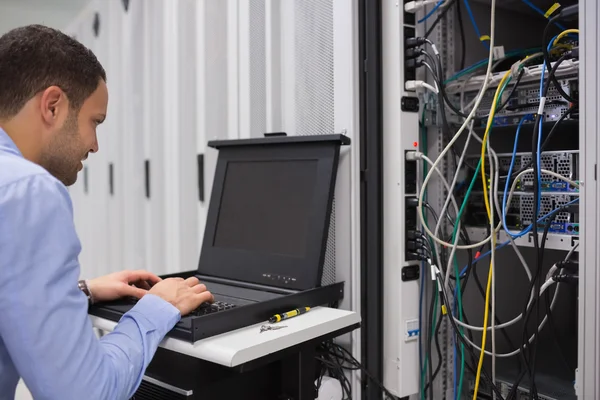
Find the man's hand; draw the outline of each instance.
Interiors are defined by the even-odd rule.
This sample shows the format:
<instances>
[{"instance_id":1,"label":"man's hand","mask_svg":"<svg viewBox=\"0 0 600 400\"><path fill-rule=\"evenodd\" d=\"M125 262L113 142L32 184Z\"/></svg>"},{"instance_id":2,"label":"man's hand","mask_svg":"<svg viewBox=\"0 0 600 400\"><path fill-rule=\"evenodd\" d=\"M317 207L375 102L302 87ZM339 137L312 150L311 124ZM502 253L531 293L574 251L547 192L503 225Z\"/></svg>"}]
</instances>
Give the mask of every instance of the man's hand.
<instances>
[{"instance_id":1,"label":"man's hand","mask_svg":"<svg viewBox=\"0 0 600 400\"><path fill-rule=\"evenodd\" d=\"M185 280L182 278L168 278L155 285L149 292L149 293L160 297L174 306L179 310L182 316L186 315L195 309L204 302L214 302L214 297L207 289L205 285L200 283L196 277L190 277Z\"/></svg>"},{"instance_id":2,"label":"man's hand","mask_svg":"<svg viewBox=\"0 0 600 400\"><path fill-rule=\"evenodd\" d=\"M128 270L114 273L88 281L88 287L95 302L109 301L119 299L117 298L132 296L130 297L142 298L154 284L161 282L161 278L149 272L141 270L131 271L126 271Z\"/></svg>"}]
</instances>

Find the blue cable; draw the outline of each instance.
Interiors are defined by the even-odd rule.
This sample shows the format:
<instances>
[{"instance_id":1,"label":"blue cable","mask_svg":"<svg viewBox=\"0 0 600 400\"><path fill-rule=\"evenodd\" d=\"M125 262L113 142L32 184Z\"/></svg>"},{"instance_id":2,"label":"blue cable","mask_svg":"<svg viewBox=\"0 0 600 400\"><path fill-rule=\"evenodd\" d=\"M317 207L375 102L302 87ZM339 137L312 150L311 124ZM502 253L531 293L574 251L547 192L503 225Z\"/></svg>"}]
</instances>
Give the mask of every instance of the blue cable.
<instances>
[{"instance_id":1,"label":"blue cable","mask_svg":"<svg viewBox=\"0 0 600 400\"><path fill-rule=\"evenodd\" d=\"M545 12L532 3L528 0L522 0L523 2L524 3L537 12L545 18L546 18ZM566 28L564 26L557 22L555 22L555 25L564 31Z\"/></svg>"},{"instance_id":2,"label":"blue cable","mask_svg":"<svg viewBox=\"0 0 600 400\"><path fill-rule=\"evenodd\" d=\"M478 26L476 22L468 0L464 0L464 3L470 18L472 24L476 33L478 40L480 40L487 50L489 50L489 45L485 40L481 40L481 34Z\"/></svg>"},{"instance_id":3,"label":"blue cable","mask_svg":"<svg viewBox=\"0 0 600 400\"><path fill-rule=\"evenodd\" d=\"M446 0L440 0L431 11L430 11L421 19L416 22L421 23L422 23L432 16L439 8L444 2Z\"/></svg>"},{"instance_id":4,"label":"blue cable","mask_svg":"<svg viewBox=\"0 0 600 400\"><path fill-rule=\"evenodd\" d=\"M503 226L508 235L515 239L521 237L526 234L532 229L533 225L531 224L524 230L517 234L513 234L508 230L506 222L506 204L507 200L508 190L510 180L511 179L507 178L503 195L502 212L502 220ZM511 162L507 176L510 177L513 170L516 157L517 148L518 140L521 128L524 122L532 119L533 115L528 113L527 115L523 116L519 123L517 127L516 134L514 142L513 152Z\"/></svg>"},{"instance_id":5,"label":"blue cable","mask_svg":"<svg viewBox=\"0 0 600 400\"><path fill-rule=\"evenodd\" d=\"M491 254L491 251L488 251L475 259L471 262L475 263L485 258ZM510 243L510 241L505 241L496 247L496 251L504 247ZM540 222L549 217L556 210L552 210L552 211L537 220ZM463 269L459 274L461 278L465 275L468 265L463 268ZM565 206L574 204L580 200L577 198L565 204Z\"/></svg>"}]
</instances>

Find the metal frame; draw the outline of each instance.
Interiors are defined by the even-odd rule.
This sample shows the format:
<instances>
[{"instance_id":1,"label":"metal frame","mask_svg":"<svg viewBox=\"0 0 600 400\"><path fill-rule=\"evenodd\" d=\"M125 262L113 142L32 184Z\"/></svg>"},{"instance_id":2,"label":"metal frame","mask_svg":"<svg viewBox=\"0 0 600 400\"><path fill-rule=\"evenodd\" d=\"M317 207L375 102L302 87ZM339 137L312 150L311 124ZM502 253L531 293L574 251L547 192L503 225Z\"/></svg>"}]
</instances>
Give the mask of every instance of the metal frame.
<instances>
[{"instance_id":1,"label":"metal frame","mask_svg":"<svg viewBox=\"0 0 600 400\"><path fill-rule=\"evenodd\" d=\"M382 6L380 1L359 0L359 58L358 62L361 73L360 78L360 146L361 158L360 162L361 180L360 196L361 204L361 291L361 298L370 300L362 303L361 312L363 321L361 347L361 357L363 365L376 379L383 382L383 282L383 167L382 163L383 145L382 131L383 127L382 60ZM376 399L382 397L381 389L368 383L367 379L363 379L362 399Z\"/></svg>"},{"instance_id":2,"label":"metal frame","mask_svg":"<svg viewBox=\"0 0 600 400\"><path fill-rule=\"evenodd\" d=\"M597 23L600 18L600 8L596 0L579 0L579 8L581 61L580 68L580 82L585 82L580 87L581 110L582 117L580 121L580 177L584 183L580 189L581 203L581 239L580 258L581 264L579 286L579 298L578 367L576 377L576 390L579 399L594 399L600 397L599 372L600 365L598 344L600 299L597 293L600 286L600 275L598 271L598 228L600 221L598 210L600 194L597 182L597 156L600 149L600 143L597 138L598 130L598 100L600 93L600 82L598 78L599 52L597 39L600 34Z\"/></svg>"}]
</instances>

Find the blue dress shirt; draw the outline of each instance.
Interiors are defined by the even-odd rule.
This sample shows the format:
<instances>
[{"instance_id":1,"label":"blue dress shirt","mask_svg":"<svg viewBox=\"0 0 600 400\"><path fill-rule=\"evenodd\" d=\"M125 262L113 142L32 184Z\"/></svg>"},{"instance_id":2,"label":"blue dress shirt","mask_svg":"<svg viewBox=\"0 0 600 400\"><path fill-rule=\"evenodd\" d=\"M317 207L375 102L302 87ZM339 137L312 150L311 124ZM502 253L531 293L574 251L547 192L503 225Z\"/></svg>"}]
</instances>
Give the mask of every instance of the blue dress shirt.
<instances>
[{"instance_id":1,"label":"blue dress shirt","mask_svg":"<svg viewBox=\"0 0 600 400\"><path fill-rule=\"evenodd\" d=\"M25 159L9 136L0 128L0 399L13 399L18 379L22 378L35 399L111 399L129 399L140 384L144 372L164 336L180 319L180 313L174 306L154 295L147 295L123 317L113 332L98 339L89 320L87 298L78 288L80 269L78 258L81 248L73 220L72 204L66 187L41 167Z\"/></svg>"}]
</instances>

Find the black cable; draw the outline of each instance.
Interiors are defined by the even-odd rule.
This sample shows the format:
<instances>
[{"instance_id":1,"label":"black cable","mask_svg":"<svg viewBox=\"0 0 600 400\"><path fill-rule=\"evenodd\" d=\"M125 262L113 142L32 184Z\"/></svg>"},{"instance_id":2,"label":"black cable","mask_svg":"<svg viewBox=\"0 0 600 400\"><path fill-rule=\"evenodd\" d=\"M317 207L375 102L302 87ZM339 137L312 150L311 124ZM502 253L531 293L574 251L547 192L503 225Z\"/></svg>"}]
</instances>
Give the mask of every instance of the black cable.
<instances>
[{"instance_id":1,"label":"black cable","mask_svg":"<svg viewBox=\"0 0 600 400\"><path fill-rule=\"evenodd\" d=\"M561 359L569 374L573 373L575 369L570 363L563 350L560 339L558 335L557 328L552 314L551 305L551 301L550 290L548 289L545 293L545 297L546 313L550 330L552 333L552 337Z\"/></svg>"},{"instance_id":2,"label":"black cable","mask_svg":"<svg viewBox=\"0 0 600 400\"><path fill-rule=\"evenodd\" d=\"M534 299L537 303L536 308L536 320L535 327L536 339L539 332L539 327L537 323L539 320L539 292L542 284L541 279L541 274L543 255L543 250L545 246L545 238L550 224L546 225L542 242L542 246L540 249L537 218L539 214L538 193L542 190L539 186L538 175L539 174L537 162L538 157L537 150L537 144L539 133L538 124L541 124L542 120L541 115L537 114L533 126L532 144L533 184L533 193L534 197L533 206L533 221L532 226L534 250L535 248L536 269L530 287L533 292ZM527 330L528 311L526 302L524 317L523 334L523 341L521 345L522 358L529 373L530 393L530 399L537 398L537 388L535 382L535 362L536 358L537 340L530 344L527 348L529 354L528 361L525 355L525 346L527 345L529 337ZM564 54L555 64L551 70L546 83L543 88L542 98L545 98L549 90L551 80L559 66L566 58L568 54ZM526 301L529 302L529 296Z\"/></svg>"},{"instance_id":3,"label":"black cable","mask_svg":"<svg viewBox=\"0 0 600 400\"><path fill-rule=\"evenodd\" d=\"M543 258L547 236L552 222L558 213L560 211L555 211L549 216L545 222L544 230L538 256L537 269L538 278L536 284L536 290L535 294L537 303L536 306L535 333L537 339L539 335L539 329L540 299L539 294L542 284L542 275ZM536 358L539 339L533 342L531 349L532 354L531 361L531 369L532 379L531 384L530 399L537 398L537 388L535 384ZM564 208L562 207L557 210L561 210ZM537 237L537 234L533 235Z\"/></svg>"},{"instance_id":4,"label":"black cable","mask_svg":"<svg viewBox=\"0 0 600 400\"><path fill-rule=\"evenodd\" d=\"M529 344L529 337L531 336L527 331L527 325L534 306L539 310L539 292L541 287L540 278L542 276L540 267L543 260L543 254L547 237L552 221L558 213L570 206L563 205L552 212L546 220L542 237L542 242L536 254L536 267L534 274L530 283L525 307L522 315L524 316L523 329L523 339L521 345L521 358L527 369L518 377L513 386L507 400L514 398L517 389L527 370L530 376L530 394L537 397L537 389L535 385L534 375L535 369L535 355L536 341L539 335L539 313L535 322L535 331L533 339ZM534 243L539 234L534 234ZM530 354L529 361L526 356L528 351ZM529 304L529 298L533 298L531 304ZM537 182L537 174L533 183ZM535 294L534 290L537 290L537 297ZM533 204L537 204L536 198ZM527 352L524 350L527 346Z\"/></svg>"},{"instance_id":5,"label":"black cable","mask_svg":"<svg viewBox=\"0 0 600 400\"><path fill-rule=\"evenodd\" d=\"M436 224L439 220L437 213L433 207L427 202L425 202L424 200L423 205L432 215Z\"/></svg>"},{"instance_id":6,"label":"black cable","mask_svg":"<svg viewBox=\"0 0 600 400\"><path fill-rule=\"evenodd\" d=\"M438 15L436 19L431 26L426 32L424 36L426 38L428 38L431 34L435 28L441 21L449 11L452 7L453 3L457 2L457 0L450 0L450 4L447 5L442 11L438 13Z\"/></svg>"},{"instance_id":7,"label":"black cable","mask_svg":"<svg viewBox=\"0 0 600 400\"><path fill-rule=\"evenodd\" d=\"M459 70L463 71L465 67L466 57L466 39L463 20L462 17L460 1L459 0L456 4L457 16L457 20L459 25L459 29L461 40L461 59L460 66Z\"/></svg>"},{"instance_id":8,"label":"black cable","mask_svg":"<svg viewBox=\"0 0 600 400\"><path fill-rule=\"evenodd\" d=\"M551 138L558 129L561 123L574 112L578 110L578 104L573 104L554 124L550 131L544 140L541 145L541 152L543 152L547 146ZM522 166L519 170L515 171L511 174L511 178L515 177L522 172L532 166L533 160L530 160L526 165ZM500 178L507 178L506 174L505 176L500 176Z\"/></svg>"},{"instance_id":9,"label":"black cable","mask_svg":"<svg viewBox=\"0 0 600 400\"><path fill-rule=\"evenodd\" d=\"M475 357L472 347L466 342L464 338L460 333L453 316L450 308L447 308L448 313L446 314L450 322L455 334L463 344L472 353L472 357ZM493 382L489 374L486 369L482 366L481 372L484 378L487 382L496 395L499 400L504 400L502 394L498 388ZM439 273L438 275L439 283L442 289L441 293L445 304L448 304L448 299L442 278ZM475 368L469 366L470 371L475 371ZM468 365L466 361L464 365Z\"/></svg>"},{"instance_id":10,"label":"black cable","mask_svg":"<svg viewBox=\"0 0 600 400\"><path fill-rule=\"evenodd\" d=\"M363 367L361 363L356 360L349 351L342 347L336 344L331 344L331 347L343 353L349 357L349 358L344 357L344 360L355 367L355 369L359 369L363 371L371 381L378 385L380 389L384 392L385 395L394 400L397 400L398 398L386 389L381 382L371 375L371 373ZM344 369L351 369L347 367L344 367Z\"/></svg>"},{"instance_id":11,"label":"black cable","mask_svg":"<svg viewBox=\"0 0 600 400\"><path fill-rule=\"evenodd\" d=\"M435 337L436 350L438 357L439 363L434 371L430 381L425 385L424 390L426 394L428 388L435 380L441 369L442 364L443 364L441 348L439 341L439 332L443 318L439 318L436 326Z\"/></svg>"},{"instance_id":12,"label":"black cable","mask_svg":"<svg viewBox=\"0 0 600 400\"><path fill-rule=\"evenodd\" d=\"M429 382L433 382L433 371L432 363L433 365L432 352L432 348L431 348L433 336L432 334L433 326L433 317L437 314L437 310L434 308L435 300L437 292L434 284L432 287L432 296L430 304L427 327L427 342L428 368ZM433 388L429 392L429 400L433 400ZM440 315L440 321L442 318Z\"/></svg>"},{"instance_id":13,"label":"black cable","mask_svg":"<svg viewBox=\"0 0 600 400\"><path fill-rule=\"evenodd\" d=\"M449 98L445 89L445 85L442 79L443 75L442 73L438 72L438 78L437 83L439 91L443 100L454 113L459 116L466 119L468 115L464 113L455 106ZM508 95L504 101L497 107L495 111L496 113L504 109L509 102L512 98L515 93L517 88L520 83L525 71L521 69L515 83L512 87ZM438 54L436 58L436 63L438 71L444 71L441 63L441 59ZM490 114L478 117L478 119L484 119L490 116ZM428 58L434 59L430 54ZM424 55L429 53L424 52L423 51ZM490 111L491 113L491 106Z\"/></svg>"},{"instance_id":14,"label":"black cable","mask_svg":"<svg viewBox=\"0 0 600 400\"><path fill-rule=\"evenodd\" d=\"M560 14L549 20L544 30L542 40L542 51L547 70L551 72L551 63L550 58L547 47L548 47L547 40L549 31L551 26L560 18ZM564 91L555 76L551 76L550 78L552 82L561 96L567 100L572 103L578 103L578 100L573 98Z\"/></svg>"}]
</instances>

